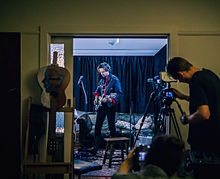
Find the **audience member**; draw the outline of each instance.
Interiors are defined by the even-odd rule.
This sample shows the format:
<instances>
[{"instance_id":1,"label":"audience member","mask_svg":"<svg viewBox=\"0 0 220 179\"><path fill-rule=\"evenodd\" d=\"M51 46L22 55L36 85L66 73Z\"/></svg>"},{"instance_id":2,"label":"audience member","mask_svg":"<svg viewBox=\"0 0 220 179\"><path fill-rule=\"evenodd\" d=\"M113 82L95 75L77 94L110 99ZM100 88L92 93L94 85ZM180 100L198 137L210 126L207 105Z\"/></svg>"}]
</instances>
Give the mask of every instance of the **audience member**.
<instances>
[{"instance_id":1,"label":"audience member","mask_svg":"<svg viewBox=\"0 0 220 179\"><path fill-rule=\"evenodd\" d=\"M147 178L160 178L162 179L169 178L175 174L178 170L179 168L183 166L184 162L185 154L185 146L183 141L171 135L164 135L164 134L155 137L152 142L150 148L147 152L147 153L144 164L140 171L134 172L132 172L132 168L138 163L134 163L135 160L133 159L136 149L134 148L131 150L126 160L122 162L122 163L117 173L112 176L113 179L118 179L122 178L126 179Z\"/></svg>"}]
</instances>

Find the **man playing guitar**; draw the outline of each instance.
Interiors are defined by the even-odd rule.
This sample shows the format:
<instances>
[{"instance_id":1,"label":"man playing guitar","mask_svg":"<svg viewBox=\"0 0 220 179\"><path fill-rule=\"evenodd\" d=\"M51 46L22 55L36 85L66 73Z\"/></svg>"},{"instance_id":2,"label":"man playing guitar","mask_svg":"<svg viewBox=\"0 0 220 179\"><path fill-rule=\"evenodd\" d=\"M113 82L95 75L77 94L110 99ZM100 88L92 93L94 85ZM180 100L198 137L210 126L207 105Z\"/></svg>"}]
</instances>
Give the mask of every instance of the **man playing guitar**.
<instances>
[{"instance_id":1,"label":"man playing guitar","mask_svg":"<svg viewBox=\"0 0 220 179\"><path fill-rule=\"evenodd\" d=\"M101 78L99 82L98 86L94 94L95 96L94 104L97 111L96 121L95 128L95 137L94 146L91 152L94 156L97 153L101 137L101 132L102 126L106 116L107 116L109 129L110 131L110 136L113 137L116 135L115 122L116 105L119 101L119 98L122 93L121 84L119 78L114 75L110 73L111 68L109 64L105 62L102 62L97 68L98 72L101 74Z\"/></svg>"}]
</instances>

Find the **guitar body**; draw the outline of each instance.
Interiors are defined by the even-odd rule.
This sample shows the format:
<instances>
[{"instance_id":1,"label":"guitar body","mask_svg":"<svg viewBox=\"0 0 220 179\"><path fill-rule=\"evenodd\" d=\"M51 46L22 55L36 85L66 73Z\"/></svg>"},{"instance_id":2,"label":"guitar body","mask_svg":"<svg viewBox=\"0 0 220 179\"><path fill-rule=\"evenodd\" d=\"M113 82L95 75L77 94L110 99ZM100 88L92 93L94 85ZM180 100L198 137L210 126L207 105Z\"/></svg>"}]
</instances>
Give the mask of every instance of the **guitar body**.
<instances>
[{"instance_id":1,"label":"guitar body","mask_svg":"<svg viewBox=\"0 0 220 179\"><path fill-rule=\"evenodd\" d=\"M51 95L55 97L56 99L56 105L57 109L65 105L66 101L66 99L65 90L69 83L70 79L70 74L68 70L66 68L60 67L56 65L51 65L44 67L40 68L40 71L39 69L37 77L41 88L42 88L41 101L42 105L48 108L50 108L51 107L50 102L50 97Z\"/></svg>"},{"instance_id":2,"label":"guitar body","mask_svg":"<svg viewBox=\"0 0 220 179\"><path fill-rule=\"evenodd\" d=\"M95 106L95 111L97 111L103 104L103 99L105 98L109 99L107 98L114 98L116 95L116 93L111 93L110 95L106 95L102 94L104 95L98 97L98 101L96 105ZM108 103L108 107L110 107L114 104L113 103L105 102Z\"/></svg>"},{"instance_id":3,"label":"guitar body","mask_svg":"<svg viewBox=\"0 0 220 179\"><path fill-rule=\"evenodd\" d=\"M102 96L98 96L98 101L96 105L95 106L95 110L96 112L99 108L100 107L102 106L103 94Z\"/></svg>"},{"instance_id":4,"label":"guitar body","mask_svg":"<svg viewBox=\"0 0 220 179\"><path fill-rule=\"evenodd\" d=\"M45 73L47 69L47 65L46 67L43 67L39 69L37 76L38 82L42 90L41 97L41 103L44 107L49 108L50 108L50 93L48 92L46 92L46 87L45 89L43 81L45 77Z\"/></svg>"}]
</instances>

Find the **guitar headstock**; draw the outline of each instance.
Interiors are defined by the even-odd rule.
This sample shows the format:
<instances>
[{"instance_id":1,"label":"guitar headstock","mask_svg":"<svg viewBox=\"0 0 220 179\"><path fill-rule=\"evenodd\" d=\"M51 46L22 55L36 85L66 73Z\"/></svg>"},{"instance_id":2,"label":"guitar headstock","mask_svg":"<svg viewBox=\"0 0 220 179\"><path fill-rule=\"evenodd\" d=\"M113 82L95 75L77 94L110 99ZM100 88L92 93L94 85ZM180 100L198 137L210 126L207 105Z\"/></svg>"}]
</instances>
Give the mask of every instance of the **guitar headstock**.
<instances>
[{"instance_id":1,"label":"guitar headstock","mask_svg":"<svg viewBox=\"0 0 220 179\"><path fill-rule=\"evenodd\" d=\"M57 63L57 59L58 53L59 52L55 51L53 53L53 58L52 65L59 65Z\"/></svg>"}]
</instances>

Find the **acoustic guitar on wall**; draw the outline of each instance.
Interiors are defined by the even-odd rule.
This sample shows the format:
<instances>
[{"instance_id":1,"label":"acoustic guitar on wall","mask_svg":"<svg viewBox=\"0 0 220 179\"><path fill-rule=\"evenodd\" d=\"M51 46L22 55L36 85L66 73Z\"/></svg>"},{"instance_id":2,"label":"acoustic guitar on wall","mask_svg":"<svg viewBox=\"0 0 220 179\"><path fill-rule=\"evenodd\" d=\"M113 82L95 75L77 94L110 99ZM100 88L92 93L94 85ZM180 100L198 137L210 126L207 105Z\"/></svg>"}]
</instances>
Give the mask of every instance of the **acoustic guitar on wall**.
<instances>
[{"instance_id":1,"label":"acoustic guitar on wall","mask_svg":"<svg viewBox=\"0 0 220 179\"><path fill-rule=\"evenodd\" d=\"M56 149L56 132L55 134L56 126L56 112L57 110L65 105L66 101L65 89L66 89L69 83L70 79L70 74L68 70L66 68L60 67L57 64L57 52L55 51L53 55L53 62L52 64L45 67L40 68L40 69L37 76L38 77L38 81L42 89L41 100L42 105L48 108L49 108L49 121L48 142L48 154L50 154L54 156Z\"/></svg>"}]
</instances>

